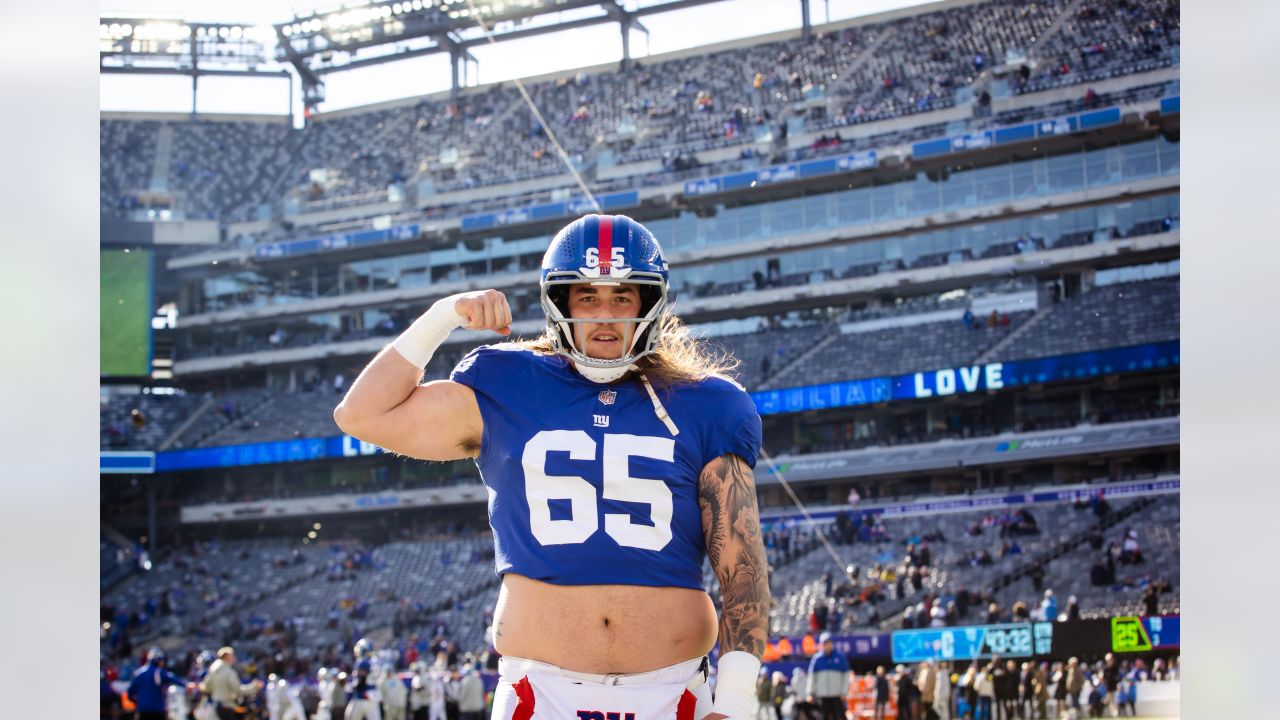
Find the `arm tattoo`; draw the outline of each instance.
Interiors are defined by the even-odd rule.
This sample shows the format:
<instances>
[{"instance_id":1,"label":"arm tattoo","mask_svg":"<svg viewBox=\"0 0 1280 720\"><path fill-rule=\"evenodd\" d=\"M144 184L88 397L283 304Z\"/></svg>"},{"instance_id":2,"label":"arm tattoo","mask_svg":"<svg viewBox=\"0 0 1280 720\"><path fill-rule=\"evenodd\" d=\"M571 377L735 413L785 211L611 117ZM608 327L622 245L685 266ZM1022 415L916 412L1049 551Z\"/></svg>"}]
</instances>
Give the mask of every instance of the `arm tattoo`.
<instances>
[{"instance_id":1,"label":"arm tattoo","mask_svg":"<svg viewBox=\"0 0 1280 720\"><path fill-rule=\"evenodd\" d=\"M770 600L767 563L762 538L753 476L745 462L733 454L726 454L708 464L701 475L699 485L699 502L708 556L721 586L722 608L719 633L721 653L739 650L761 657L767 642Z\"/></svg>"}]
</instances>

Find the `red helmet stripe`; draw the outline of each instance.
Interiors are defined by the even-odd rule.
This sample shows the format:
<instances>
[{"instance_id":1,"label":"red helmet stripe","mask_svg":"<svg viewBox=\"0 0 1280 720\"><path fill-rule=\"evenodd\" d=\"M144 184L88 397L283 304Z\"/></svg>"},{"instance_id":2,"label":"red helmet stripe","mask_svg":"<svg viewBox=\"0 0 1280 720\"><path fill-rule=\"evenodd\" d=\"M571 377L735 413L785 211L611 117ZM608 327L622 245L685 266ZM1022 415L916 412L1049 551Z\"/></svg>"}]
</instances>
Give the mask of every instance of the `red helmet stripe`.
<instances>
[{"instance_id":1,"label":"red helmet stripe","mask_svg":"<svg viewBox=\"0 0 1280 720\"><path fill-rule=\"evenodd\" d=\"M613 216L601 215L599 219L597 240L598 238L599 266L601 275L609 275L611 270L612 244L612 232Z\"/></svg>"}]
</instances>

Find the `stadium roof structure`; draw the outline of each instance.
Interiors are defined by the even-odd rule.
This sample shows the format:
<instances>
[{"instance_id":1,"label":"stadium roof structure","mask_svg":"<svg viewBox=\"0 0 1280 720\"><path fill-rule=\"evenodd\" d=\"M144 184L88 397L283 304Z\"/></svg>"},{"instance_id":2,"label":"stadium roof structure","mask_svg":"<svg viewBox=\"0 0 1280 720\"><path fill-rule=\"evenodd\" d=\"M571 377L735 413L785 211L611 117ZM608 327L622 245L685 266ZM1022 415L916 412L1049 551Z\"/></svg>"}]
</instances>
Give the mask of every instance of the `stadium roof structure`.
<instances>
[{"instance_id":1,"label":"stadium roof structure","mask_svg":"<svg viewBox=\"0 0 1280 720\"><path fill-rule=\"evenodd\" d=\"M199 76L299 77L307 115L325 100L323 75L438 53L450 54L453 89L463 87L468 62L479 65L469 49L485 43L512 40L607 23L617 23L621 33L624 69L630 62L630 30L648 33L640 18L724 0L644 0L628 11L619 0L414 0L387 2L359 0L332 7L298 13L287 21L267 26L220 23L188 23L173 19L104 17L100 21L100 72L105 73L186 75L192 78L194 112ZM808 0L801 0L802 27L806 35L810 29ZM290 108L294 86L290 81Z\"/></svg>"}]
</instances>

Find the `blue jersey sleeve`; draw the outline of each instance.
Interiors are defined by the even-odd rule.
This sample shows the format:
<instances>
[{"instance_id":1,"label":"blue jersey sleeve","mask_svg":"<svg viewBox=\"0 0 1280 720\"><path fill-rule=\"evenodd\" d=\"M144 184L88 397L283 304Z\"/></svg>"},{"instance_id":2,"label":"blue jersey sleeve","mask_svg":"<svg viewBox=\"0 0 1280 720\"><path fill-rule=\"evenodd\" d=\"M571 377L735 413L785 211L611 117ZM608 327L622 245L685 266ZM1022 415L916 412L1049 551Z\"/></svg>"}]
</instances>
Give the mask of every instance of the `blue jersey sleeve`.
<instances>
[{"instance_id":1,"label":"blue jersey sleeve","mask_svg":"<svg viewBox=\"0 0 1280 720\"><path fill-rule=\"evenodd\" d=\"M713 412L704 447L704 466L716 458L728 453L737 454L751 467L755 467L762 442L761 420L754 403L747 392L738 384L725 378L713 377L706 382L714 384Z\"/></svg>"},{"instance_id":2,"label":"blue jersey sleeve","mask_svg":"<svg viewBox=\"0 0 1280 720\"><path fill-rule=\"evenodd\" d=\"M449 380L468 386L474 390L483 386L480 376L481 367L477 367L477 362L484 353L488 350L488 346L481 346L476 348L462 358L453 369L450 374ZM484 365L481 361L478 365Z\"/></svg>"}]
</instances>

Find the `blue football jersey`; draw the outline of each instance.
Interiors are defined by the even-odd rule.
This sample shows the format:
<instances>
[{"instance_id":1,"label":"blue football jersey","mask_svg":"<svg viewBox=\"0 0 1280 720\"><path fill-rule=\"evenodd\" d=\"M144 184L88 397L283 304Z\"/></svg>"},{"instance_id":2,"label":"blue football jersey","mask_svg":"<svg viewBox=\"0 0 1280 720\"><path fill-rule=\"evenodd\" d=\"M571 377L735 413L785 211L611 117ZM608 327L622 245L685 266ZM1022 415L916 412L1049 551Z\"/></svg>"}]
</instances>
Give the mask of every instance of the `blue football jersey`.
<instances>
[{"instance_id":1,"label":"blue football jersey","mask_svg":"<svg viewBox=\"0 0 1280 720\"><path fill-rule=\"evenodd\" d=\"M473 389L484 424L477 464L488 493L489 520L494 533L497 574L512 572L549 583L567 585L620 584L701 589L701 568L705 550L697 492L700 473L709 462L726 453L734 453L754 467L761 442L761 420L748 394L735 382L718 376L656 392L680 433L675 437L659 418L643 384L632 378L605 386L583 378L559 355L537 353L509 343L479 347L460 361L450 378Z\"/></svg>"}]
</instances>

